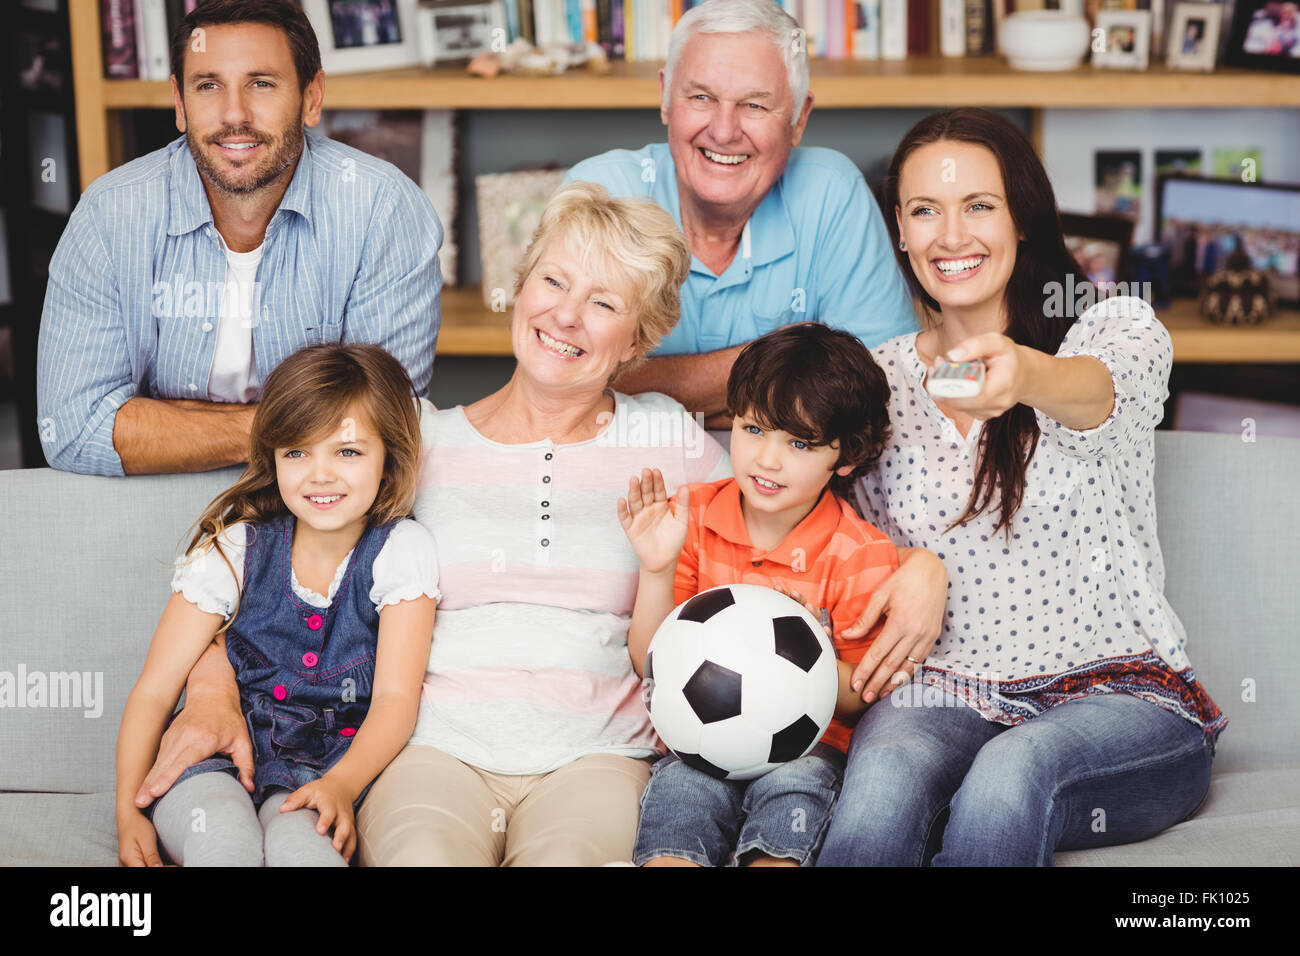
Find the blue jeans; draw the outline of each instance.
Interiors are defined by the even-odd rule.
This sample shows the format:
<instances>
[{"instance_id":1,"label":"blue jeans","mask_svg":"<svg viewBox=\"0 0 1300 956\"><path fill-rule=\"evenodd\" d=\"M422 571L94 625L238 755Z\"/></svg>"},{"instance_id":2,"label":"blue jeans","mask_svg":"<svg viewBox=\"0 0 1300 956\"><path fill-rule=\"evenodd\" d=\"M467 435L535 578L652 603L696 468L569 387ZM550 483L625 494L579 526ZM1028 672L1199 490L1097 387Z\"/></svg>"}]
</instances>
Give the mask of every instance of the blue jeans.
<instances>
[{"instance_id":1,"label":"blue jeans","mask_svg":"<svg viewBox=\"0 0 1300 956\"><path fill-rule=\"evenodd\" d=\"M894 706L889 697L867 710L853 733L841 796L818 865L924 865L933 853L933 866L1051 866L1054 851L1122 844L1146 839L1193 815L1207 796L1213 749L1198 725L1136 697L1117 693L1071 700L1015 727L991 723L951 695L942 695L942 706Z\"/></svg>"},{"instance_id":2,"label":"blue jeans","mask_svg":"<svg viewBox=\"0 0 1300 956\"><path fill-rule=\"evenodd\" d=\"M780 766L751 781L722 781L687 765L672 753L655 763L641 802L642 811L632 860L639 866L658 856L680 857L704 866L742 865L758 854L794 860L803 866L812 865L830 822L844 767L845 756L829 744L819 742L808 755Z\"/></svg>"}]
</instances>

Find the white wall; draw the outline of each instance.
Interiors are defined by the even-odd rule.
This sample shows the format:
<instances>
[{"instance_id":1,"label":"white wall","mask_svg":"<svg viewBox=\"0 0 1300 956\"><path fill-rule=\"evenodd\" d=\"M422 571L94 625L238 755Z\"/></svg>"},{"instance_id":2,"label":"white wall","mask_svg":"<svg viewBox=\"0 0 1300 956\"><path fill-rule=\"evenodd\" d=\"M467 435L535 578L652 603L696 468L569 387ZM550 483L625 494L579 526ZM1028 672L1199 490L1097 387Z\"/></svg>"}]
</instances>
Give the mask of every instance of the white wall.
<instances>
[{"instance_id":1,"label":"white wall","mask_svg":"<svg viewBox=\"0 0 1300 956\"><path fill-rule=\"evenodd\" d=\"M1238 109L1048 109L1043 111L1043 148L1045 165L1055 191L1059 208L1064 212L1095 213L1094 152L1098 150L1131 149L1143 152L1141 217L1134 243L1151 242L1155 199L1154 153L1159 149L1201 149L1203 174L1210 175L1214 148L1260 148L1259 181L1267 182L1300 183L1300 110L1280 108Z\"/></svg>"}]
</instances>

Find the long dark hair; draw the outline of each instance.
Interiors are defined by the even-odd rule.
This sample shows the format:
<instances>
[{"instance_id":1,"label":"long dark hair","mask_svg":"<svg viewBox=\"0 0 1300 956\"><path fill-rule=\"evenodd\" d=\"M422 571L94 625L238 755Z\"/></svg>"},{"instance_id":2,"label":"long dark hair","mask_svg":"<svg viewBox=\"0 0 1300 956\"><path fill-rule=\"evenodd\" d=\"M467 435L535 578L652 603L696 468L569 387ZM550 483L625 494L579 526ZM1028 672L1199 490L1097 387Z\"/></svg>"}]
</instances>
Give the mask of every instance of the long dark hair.
<instances>
[{"instance_id":1,"label":"long dark hair","mask_svg":"<svg viewBox=\"0 0 1300 956\"><path fill-rule=\"evenodd\" d=\"M1079 287L1083 278L1066 246L1051 183L1029 140L1015 125L999 114L980 108L958 108L933 114L917 123L899 143L882 186L882 208L897 260L913 293L924 304L928 321L937 321L940 304L925 291L914 272L907 253L897 248L900 236L895 210L900 206L898 187L901 169L913 150L943 140L981 145L993 154L1000 168L1010 214L1020 236L1014 268L1005 290L1007 324L1004 334L1017 343L1054 356L1074 318L1069 307L1059 316L1046 315L1047 290ZM996 493L999 497L998 529L1010 536L1011 522L1022 501L1026 477L1040 434L1033 408L1020 403L982 426L974 484L964 513L949 528L962 524L989 509Z\"/></svg>"}]
</instances>

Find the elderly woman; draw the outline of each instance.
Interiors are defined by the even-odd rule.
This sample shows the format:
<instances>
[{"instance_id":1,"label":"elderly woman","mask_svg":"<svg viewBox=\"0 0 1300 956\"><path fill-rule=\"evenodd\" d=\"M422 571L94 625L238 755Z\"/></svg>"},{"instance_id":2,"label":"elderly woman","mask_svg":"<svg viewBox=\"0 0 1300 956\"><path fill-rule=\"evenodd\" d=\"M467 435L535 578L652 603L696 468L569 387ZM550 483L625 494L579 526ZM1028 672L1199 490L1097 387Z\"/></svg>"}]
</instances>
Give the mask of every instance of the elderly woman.
<instances>
[{"instance_id":1,"label":"elderly woman","mask_svg":"<svg viewBox=\"0 0 1300 956\"><path fill-rule=\"evenodd\" d=\"M660 394L625 397L608 386L617 373L639 361L675 323L690 251L668 214L645 200L611 199L600 186L575 182L560 190L548 205L518 273L511 333L517 369L504 388L469 406L426 412L422 420L425 454L414 513L437 539L442 592L418 722L410 743L376 780L357 815L360 861L366 865L594 865L631 858L641 798L658 745L625 644L640 565L617 520L616 501L626 490L626 475L658 467L674 485L722 478L730 472L726 454L676 402ZM238 755L242 736L221 708L205 703L201 725Z\"/></svg>"},{"instance_id":2,"label":"elderly woman","mask_svg":"<svg viewBox=\"0 0 1300 956\"><path fill-rule=\"evenodd\" d=\"M744 344L780 326L801 321L817 321L853 332L869 347L917 328L907 289L893 263L885 222L857 167L847 156L827 148L798 147L812 107L806 46L799 24L771 0L709 0L684 14L672 32L665 68L660 72L661 118L667 129L667 143L604 153L573 166L569 178L600 183L617 196L648 196L670 213L688 238L693 256L682 294L682 320L649 361L618 380L622 391L663 391L709 417L709 427L725 427L725 386L731 366Z\"/></svg>"}]
</instances>

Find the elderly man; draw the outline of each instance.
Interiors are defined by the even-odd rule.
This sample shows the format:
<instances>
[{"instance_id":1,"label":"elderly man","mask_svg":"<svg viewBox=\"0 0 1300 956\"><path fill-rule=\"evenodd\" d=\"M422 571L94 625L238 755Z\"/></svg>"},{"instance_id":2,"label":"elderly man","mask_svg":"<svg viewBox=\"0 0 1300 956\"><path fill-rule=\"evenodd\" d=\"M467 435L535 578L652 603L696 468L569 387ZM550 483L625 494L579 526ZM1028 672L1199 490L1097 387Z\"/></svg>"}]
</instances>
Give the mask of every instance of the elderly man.
<instances>
[{"instance_id":1,"label":"elderly man","mask_svg":"<svg viewBox=\"0 0 1300 956\"><path fill-rule=\"evenodd\" d=\"M402 362L420 393L428 386L439 323L441 225L425 194L393 166L304 130L320 121L324 87L317 39L301 9L288 0L205 0L180 23L171 47L176 125L185 136L96 180L81 198L53 257L39 340L38 397L41 436L46 456L56 469L108 475L205 470L245 461L249 430L262 382L279 362L300 347L323 342L367 342L384 346Z\"/></svg>"},{"instance_id":2,"label":"elderly man","mask_svg":"<svg viewBox=\"0 0 1300 956\"><path fill-rule=\"evenodd\" d=\"M743 344L782 325L811 319L851 331L869 346L918 328L906 286L892 255L883 219L856 166L843 154L824 148L797 148L812 108L803 35L796 22L771 0L709 0L685 13L673 31L666 66L660 73L661 118L667 129L667 143L605 153L576 164L566 178L598 182L616 196L649 196L671 213L689 240L693 255L691 272L682 290L682 320L649 361L620 378L618 388L628 392L661 391L709 417L710 426L725 423L725 384L732 363Z\"/></svg>"}]
</instances>

